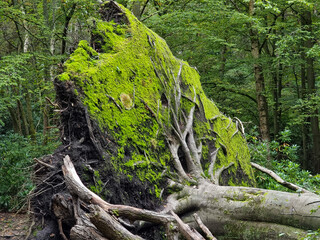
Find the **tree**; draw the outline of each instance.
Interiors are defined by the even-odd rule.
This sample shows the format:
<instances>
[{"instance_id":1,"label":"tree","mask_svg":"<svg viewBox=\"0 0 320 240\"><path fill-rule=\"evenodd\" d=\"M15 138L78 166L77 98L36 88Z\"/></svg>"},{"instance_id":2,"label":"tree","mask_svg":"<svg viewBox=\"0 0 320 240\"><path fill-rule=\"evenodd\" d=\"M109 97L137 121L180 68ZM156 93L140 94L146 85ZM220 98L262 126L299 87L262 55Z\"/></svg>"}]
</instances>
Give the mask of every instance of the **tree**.
<instances>
[{"instance_id":1,"label":"tree","mask_svg":"<svg viewBox=\"0 0 320 240\"><path fill-rule=\"evenodd\" d=\"M275 239L280 235L285 239L297 239L305 234L305 230L319 228L319 196L292 184L282 181L269 170L271 175L284 185L300 193L279 192L235 185L255 186L254 179L241 121L237 118L231 119L221 114L213 102L206 97L202 89L197 71L185 62L174 57L163 39L140 23L127 9L111 1L102 5L102 19L95 19L91 46L85 41L81 41L78 47L64 66L65 70L55 82L61 115L63 147L59 148L56 153L40 162L37 172L39 183L33 202L34 209L40 216L45 212L46 228L38 233L38 239L45 239L49 236L76 239L156 239L161 237L151 232L155 224L164 226L167 239L174 239L181 234L188 239L204 239L201 235L188 227L196 225L191 214L197 213L199 225L203 228L203 223L216 236L256 239ZM251 164L262 171L268 171L255 164ZM81 173L82 182L76 173ZM54 212L57 222L51 217ZM63 177L60 170L62 164ZM85 187L83 181L90 187Z\"/></svg>"}]
</instances>

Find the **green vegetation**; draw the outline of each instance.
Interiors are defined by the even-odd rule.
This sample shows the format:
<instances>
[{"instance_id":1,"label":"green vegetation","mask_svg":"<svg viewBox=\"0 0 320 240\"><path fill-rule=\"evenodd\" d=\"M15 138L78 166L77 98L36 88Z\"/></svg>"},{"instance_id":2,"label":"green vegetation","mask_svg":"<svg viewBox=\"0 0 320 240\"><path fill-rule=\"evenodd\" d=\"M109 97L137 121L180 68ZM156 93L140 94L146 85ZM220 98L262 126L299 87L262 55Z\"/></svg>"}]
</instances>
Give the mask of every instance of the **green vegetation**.
<instances>
[{"instance_id":1,"label":"green vegetation","mask_svg":"<svg viewBox=\"0 0 320 240\"><path fill-rule=\"evenodd\" d=\"M255 130L255 127L249 134L247 134L247 138L251 155L253 161L272 170L284 180L295 184L318 194L320 194L320 174L312 175L309 171L301 169L301 165L297 162L299 146L291 143L291 133L289 130L285 130L280 133L279 141L265 142L257 140L258 134ZM258 186L262 188L271 189L282 191L291 191L286 188L276 182L276 181L266 174L256 171L255 173Z\"/></svg>"},{"instance_id":2,"label":"green vegetation","mask_svg":"<svg viewBox=\"0 0 320 240\"><path fill-rule=\"evenodd\" d=\"M1 157L0 166L0 211L7 210L13 211L25 207L27 195L34 190L34 185L32 180L33 168L35 163L34 158L38 158L50 153L58 147L58 143L53 141L46 145L42 145L41 136L37 136L38 141L37 142L14 133L8 133L4 135L0 135L0 159Z\"/></svg>"}]
</instances>

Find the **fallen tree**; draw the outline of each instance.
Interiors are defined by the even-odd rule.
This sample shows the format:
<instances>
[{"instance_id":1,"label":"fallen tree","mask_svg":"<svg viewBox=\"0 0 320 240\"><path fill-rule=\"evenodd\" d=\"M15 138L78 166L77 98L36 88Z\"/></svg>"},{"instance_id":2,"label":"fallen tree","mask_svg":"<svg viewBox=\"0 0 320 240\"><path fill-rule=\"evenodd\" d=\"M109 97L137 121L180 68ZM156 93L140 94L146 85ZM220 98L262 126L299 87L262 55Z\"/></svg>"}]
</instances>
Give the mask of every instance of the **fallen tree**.
<instances>
[{"instance_id":1,"label":"fallen tree","mask_svg":"<svg viewBox=\"0 0 320 240\"><path fill-rule=\"evenodd\" d=\"M36 215L42 218L45 227L36 234L37 239L177 239L182 235L187 239L298 239L306 234L306 230L317 230L320 226L320 197L283 180L260 166L252 164L257 168L271 175L284 185L300 192L290 193L254 188L255 182L241 121L236 118L232 119L221 114L213 102L206 97L201 87L197 71L185 62L174 57L163 39L144 26L125 8L112 1L101 5L101 19L92 20L92 43L82 41L64 66L64 71L55 81L58 110L61 114L61 134L63 145L55 153L38 162L36 173L37 189L34 194L32 204Z\"/></svg>"}]
</instances>

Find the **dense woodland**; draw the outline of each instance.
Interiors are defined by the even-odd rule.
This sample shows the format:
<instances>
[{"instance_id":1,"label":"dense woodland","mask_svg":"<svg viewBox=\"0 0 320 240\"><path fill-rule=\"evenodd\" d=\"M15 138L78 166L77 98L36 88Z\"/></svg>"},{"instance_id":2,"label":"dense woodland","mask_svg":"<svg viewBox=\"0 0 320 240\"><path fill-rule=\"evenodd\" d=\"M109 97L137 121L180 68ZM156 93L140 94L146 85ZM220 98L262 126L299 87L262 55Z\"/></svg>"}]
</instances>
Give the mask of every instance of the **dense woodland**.
<instances>
[{"instance_id":1,"label":"dense woodland","mask_svg":"<svg viewBox=\"0 0 320 240\"><path fill-rule=\"evenodd\" d=\"M165 39L175 56L188 62L197 69L201 76L201 82L207 96L213 100L225 115L241 119L244 126L252 160L273 170L285 179L319 194L320 174L319 82L320 76L320 21L319 4L317 0L181 0L120 0L116 2L128 7L140 21ZM81 40L91 40L91 33L98 11L100 2L87 0L0 0L0 157L0 210L16 210L25 206L26 199L35 188L31 178L33 167L40 157L51 152L60 144L59 121L59 110L55 102L54 80L63 70L63 64L74 51ZM266 175L257 172L257 181L260 187L285 190ZM309 237L316 237L318 233L312 232Z\"/></svg>"}]
</instances>

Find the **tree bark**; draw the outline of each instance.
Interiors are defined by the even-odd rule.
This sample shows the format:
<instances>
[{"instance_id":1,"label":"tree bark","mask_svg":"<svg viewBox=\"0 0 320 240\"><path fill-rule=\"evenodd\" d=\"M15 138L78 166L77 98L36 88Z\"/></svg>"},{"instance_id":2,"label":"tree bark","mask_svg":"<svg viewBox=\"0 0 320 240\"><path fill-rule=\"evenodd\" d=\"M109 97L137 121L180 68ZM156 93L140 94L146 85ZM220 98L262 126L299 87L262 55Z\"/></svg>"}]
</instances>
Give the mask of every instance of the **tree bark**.
<instances>
[{"instance_id":1,"label":"tree bark","mask_svg":"<svg viewBox=\"0 0 320 240\"><path fill-rule=\"evenodd\" d=\"M269 228L284 234L283 239L296 239L300 234L304 234L306 229L311 229L316 230L320 225L320 213L317 209L320 203L320 197L312 193L289 193L255 188L224 186L220 186L204 180L195 188L191 186L184 186L183 190L168 197L166 207L161 214L134 208L127 206L116 206L105 202L85 187L78 176L68 155L64 160L63 170L69 190L74 193L78 193L80 198L86 202L91 202L103 208L94 208L93 222L98 228L107 238L116 239L135 239L130 236L118 235L107 235L111 232L116 232L122 234L124 230L119 226L122 229L103 230L107 225L116 228L115 224L111 218L103 213L101 213L102 209L133 220L142 220L165 224L173 219L166 213L171 213L176 220L177 218L176 214L183 215L182 219L185 223L180 222L181 231L189 236L193 236L192 230L186 230L184 224L186 223L195 228L197 225L193 218L192 214L197 213L212 233L218 236L226 234L228 230L242 228L248 229L255 228L254 232L264 232L264 229ZM265 232L262 239L273 239L275 233L274 231ZM197 234L189 239L202 239ZM237 237L243 237L243 232L239 232Z\"/></svg>"},{"instance_id":2,"label":"tree bark","mask_svg":"<svg viewBox=\"0 0 320 240\"><path fill-rule=\"evenodd\" d=\"M62 37L61 48L61 53L62 55L65 54L66 50L67 39L69 27L69 25L75 11L77 5L75 2L71 7L70 9L66 9L63 7L65 14L65 19Z\"/></svg>"},{"instance_id":3,"label":"tree bark","mask_svg":"<svg viewBox=\"0 0 320 240\"><path fill-rule=\"evenodd\" d=\"M263 69L261 63L259 63L260 59L260 49L259 38L257 30L251 25L250 29L251 51L254 62L253 67L254 65L254 75L256 87L256 95L258 107L260 132L262 139L266 141L270 141L269 127L268 114L268 107L266 95L265 90L265 80L263 74ZM254 6L255 2L254 0L250 0L249 5L249 16L254 16L254 10L255 10Z\"/></svg>"},{"instance_id":4,"label":"tree bark","mask_svg":"<svg viewBox=\"0 0 320 240\"><path fill-rule=\"evenodd\" d=\"M319 116L318 118L319 112L316 108L311 114L310 121L311 125L312 143L312 161L311 168L314 172L319 173L320 171L320 137L319 120ZM311 96L316 93L315 77L314 64L314 58L312 57L306 56L306 71L307 89L307 93ZM313 34L311 12L307 10L303 15L304 20L303 24L306 29L311 35ZM314 41L313 37L309 37L305 42L305 50L307 51L314 46Z\"/></svg>"},{"instance_id":5,"label":"tree bark","mask_svg":"<svg viewBox=\"0 0 320 240\"><path fill-rule=\"evenodd\" d=\"M31 97L29 92L27 88L26 91L25 99L26 103L26 113L29 126L29 133L31 137L32 140L35 140L36 136L35 137L36 133L33 117L32 114L32 108Z\"/></svg>"}]
</instances>

